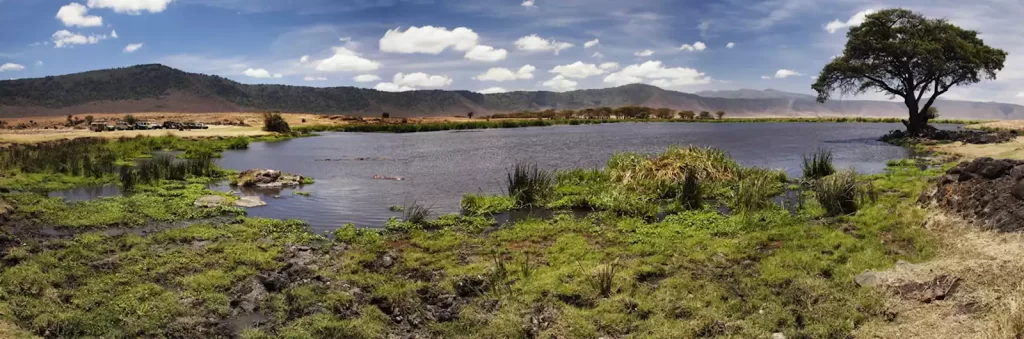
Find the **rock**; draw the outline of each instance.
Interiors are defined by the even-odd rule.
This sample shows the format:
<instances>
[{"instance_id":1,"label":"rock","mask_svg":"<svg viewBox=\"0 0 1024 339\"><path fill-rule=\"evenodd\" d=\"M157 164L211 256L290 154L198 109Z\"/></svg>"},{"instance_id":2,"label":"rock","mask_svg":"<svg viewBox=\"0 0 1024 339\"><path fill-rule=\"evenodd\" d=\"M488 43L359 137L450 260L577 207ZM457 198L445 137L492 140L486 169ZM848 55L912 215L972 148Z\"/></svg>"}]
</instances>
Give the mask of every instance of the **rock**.
<instances>
[{"instance_id":1,"label":"rock","mask_svg":"<svg viewBox=\"0 0 1024 339\"><path fill-rule=\"evenodd\" d=\"M237 307L241 312L238 313L251 313L255 311L261 301L265 299L268 294L267 290L261 282L254 278L250 278L236 287L233 292L237 297L232 303L232 305Z\"/></svg>"},{"instance_id":2,"label":"rock","mask_svg":"<svg viewBox=\"0 0 1024 339\"><path fill-rule=\"evenodd\" d=\"M854 279L856 284L860 286L866 287L870 287L879 285L883 283L883 281L877 272L867 271L860 274L856 275Z\"/></svg>"},{"instance_id":3,"label":"rock","mask_svg":"<svg viewBox=\"0 0 1024 339\"><path fill-rule=\"evenodd\" d=\"M1019 181L1024 178L1024 165L1018 165L1011 169L1009 174L1013 180Z\"/></svg>"},{"instance_id":4,"label":"rock","mask_svg":"<svg viewBox=\"0 0 1024 339\"><path fill-rule=\"evenodd\" d=\"M194 206L201 207L209 207L226 206L230 204L227 197L216 195L207 195L199 198L194 202Z\"/></svg>"},{"instance_id":5,"label":"rock","mask_svg":"<svg viewBox=\"0 0 1024 339\"><path fill-rule=\"evenodd\" d=\"M250 208L266 206L268 204L259 197L257 196L245 196L247 197L242 197L235 201L234 205L239 207Z\"/></svg>"},{"instance_id":6,"label":"rock","mask_svg":"<svg viewBox=\"0 0 1024 339\"><path fill-rule=\"evenodd\" d=\"M1019 181L1011 187L1010 192L1010 194L1019 200L1024 200L1024 181Z\"/></svg>"},{"instance_id":7,"label":"rock","mask_svg":"<svg viewBox=\"0 0 1024 339\"><path fill-rule=\"evenodd\" d=\"M478 275L473 276L463 276L456 282L454 288L457 295L464 298L477 296L486 293L489 289L489 282L485 277Z\"/></svg>"},{"instance_id":8,"label":"rock","mask_svg":"<svg viewBox=\"0 0 1024 339\"><path fill-rule=\"evenodd\" d=\"M782 333L780 332L776 332L772 334L771 338L774 339L784 339L788 338Z\"/></svg>"},{"instance_id":9,"label":"rock","mask_svg":"<svg viewBox=\"0 0 1024 339\"><path fill-rule=\"evenodd\" d=\"M998 160L990 158L979 158L971 161L966 161L947 171L947 175L955 176L958 180L937 180L935 189L923 191L919 201L926 204L933 204L949 213L970 221L975 225L985 229L992 229L1005 232L1024 231L1024 161L1008 160Z\"/></svg>"},{"instance_id":10,"label":"rock","mask_svg":"<svg viewBox=\"0 0 1024 339\"><path fill-rule=\"evenodd\" d=\"M247 187L272 188L291 187L301 185L304 179L302 176L291 174L276 170L266 169L250 169L241 173L234 183L236 185Z\"/></svg>"}]
</instances>

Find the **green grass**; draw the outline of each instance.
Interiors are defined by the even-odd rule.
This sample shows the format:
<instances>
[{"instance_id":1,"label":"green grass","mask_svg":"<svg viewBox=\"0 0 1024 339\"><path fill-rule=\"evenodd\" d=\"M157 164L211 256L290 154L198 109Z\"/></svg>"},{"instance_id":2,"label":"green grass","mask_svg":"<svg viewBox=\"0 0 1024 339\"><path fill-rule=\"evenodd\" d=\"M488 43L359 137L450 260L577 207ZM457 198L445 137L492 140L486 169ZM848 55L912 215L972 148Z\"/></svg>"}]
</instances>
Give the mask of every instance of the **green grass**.
<instances>
[{"instance_id":1,"label":"green grass","mask_svg":"<svg viewBox=\"0 0 1024 339\"><path fill-rule=\"evenodd\" d=\"M344 225L328 239L313 234L303 222L238 217L236 221L168 229L147 235L106 236L103 232L85 233L70 239L28 239L7 250L0 275L0 319L35 335L59 337L208 337L240 312L239 299L259 277L292 276L255 300L254 307L269 320L238 335L245 338L378 337L412 335L420 337L622 337L665 338L717 337L759 338L779 331L792 338L846 337L864 322L885 319L886 311L880 291L853 285L853 276L868 269L886 269L898 260L918 262L934 255L936 241L922 226L926 213L914 200L940 170L922 170L910 162L892 162L885 173L856 178L874 187L878 198L861 201L856 212L833 217L813 198L794 214L761 198L784 186L785 176L776 171L717 165L698 182L707 200L749 207L722 214L711 204L685 210L675 195L663 196L660 184L682 186L695 175L681 174L681 181L642 182L674 177L678 167L699 164L702 157L685 157L671 154L623 156L615 167L554 172L550 195L539 203L560 209L585 205L596 211L582 218L559 212L552 219L532 219L498 227L488 213L510 208L511 197L467 196L463 202L476 216L445 215L417 224L396 219L388 222L387 232ZM4 196L18 203L15 215L68 222L84 218L82 226L117 223L135 216L178 218L176 204L185 196L203 193L198 184L178 186L141 186L134 196L72 205L26 193ZM648 217L652 208L665 215L663 220ZM155 207L167 205L171 212L159 212ZM730 197L753 202L731 202Z\"/></svg>"},{"instance_id":2,"label":"green grass","mask_svg":"<svg viewBox=\"0 0 1024 339\"><path fill-rule=\"evenodd\" d=\"M835 169L833 165L833 155L831 150L821 149L809 156L804 154L802 164L803 176L805 179L812 180L819 179L835 173Z\"/></svg>"}]
</instances>

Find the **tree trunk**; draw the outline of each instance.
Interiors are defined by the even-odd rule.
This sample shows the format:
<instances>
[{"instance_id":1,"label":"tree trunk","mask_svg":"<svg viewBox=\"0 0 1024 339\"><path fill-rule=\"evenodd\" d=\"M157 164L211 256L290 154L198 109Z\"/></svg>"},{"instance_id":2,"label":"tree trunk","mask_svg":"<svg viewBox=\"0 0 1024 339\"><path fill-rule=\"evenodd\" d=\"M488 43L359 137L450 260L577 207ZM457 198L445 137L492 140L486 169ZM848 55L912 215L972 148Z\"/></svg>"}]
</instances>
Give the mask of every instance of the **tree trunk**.
<instances>
[{"instance_id":1,"label":"tree trunk","mask_svg":"<svg viewBox=\"0 0 1024 339\"><path fill-rule=\"evenodd\" d=\"M927 120L926 113L919 111L917 102L913 102L909 99L906 103L910 117L906 120L901 121L907 129L908 136L913 137L920 137L927 127Z\"/></svg>"}]
</instances>

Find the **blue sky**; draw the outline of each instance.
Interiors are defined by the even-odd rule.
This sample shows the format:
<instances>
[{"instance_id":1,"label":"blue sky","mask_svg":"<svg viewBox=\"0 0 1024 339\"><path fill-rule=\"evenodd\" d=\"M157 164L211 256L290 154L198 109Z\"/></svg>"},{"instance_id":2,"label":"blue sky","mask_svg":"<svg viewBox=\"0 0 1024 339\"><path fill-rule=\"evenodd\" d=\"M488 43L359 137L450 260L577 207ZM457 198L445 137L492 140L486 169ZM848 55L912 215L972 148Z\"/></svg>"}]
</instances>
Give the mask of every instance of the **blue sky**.
<instances>
[{"instance_id":1,"label":"blue sky","mask_svg":"<svg viewBox=\"0 0 1024 339\"><path fill-rule=\"evenodd\" d=\"M670 0L290 0L0 0L0 78L28 78L147 63L161 63L188 71L219 75L245 83L269 83L315 86L357 86L384 90L455 89L479 91L588 89L640 82L686 92L714 89L770 88L810 94L812 79L828 60L841 52L848 26L856 24L865 11L893 7L906 7L934 17L944 17L964 27L981 31L987 43L1011 52L1007 65L997 81L949 92L946 98L1024 103L1024 61L1017 52L1024 53L1024 2L1013 0L962 1L956 0L767 0L674 1ZM884 95L868 94L863 98L884 99Z\"/></svg>"}]
</instances>

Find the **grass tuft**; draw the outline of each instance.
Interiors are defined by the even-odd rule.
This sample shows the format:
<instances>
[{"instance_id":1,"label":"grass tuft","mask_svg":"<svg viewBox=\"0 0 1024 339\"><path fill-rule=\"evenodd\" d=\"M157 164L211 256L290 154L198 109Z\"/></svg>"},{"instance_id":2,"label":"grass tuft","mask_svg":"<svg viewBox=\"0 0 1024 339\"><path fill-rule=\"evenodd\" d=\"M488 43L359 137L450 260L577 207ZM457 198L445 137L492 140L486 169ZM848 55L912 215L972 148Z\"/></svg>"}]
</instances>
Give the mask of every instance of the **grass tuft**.
<instances>
[{"instance_id":1,"label":"grass tuft","mask_svg":"<svg viewBox=\"0 0 1024 339\"><path fill-rule=\"evenodd\" d=\"M856 171L848 170L839 172L822 178L815 183L813 188L816 198L819 203L825 210L828 216L835 216L851 214L855 213L858 209L860 201L867 199L873 200L873 192L869 184L859 182Z\"/></svg>"},{"instance_id":2,"label":"grass tuft","mask_svg":"<svg viewBox=\"0 0 1024 339\"><path fill-rule=\"evenodd\" d=\"M803 175L805 179L814 180L822 178L835 173L835 169L833 165L833 154L831 150L820 149L808 157L807 155L803 155Z\"/></svg>"},{"instance_id":3,"label":"grass tuft","mask_svg":"<svg viewBox=\"0 0 1024 339\"><path fill-rule=\"evenodd\" d=\"M518 206L522 207L538 205L546 199L550 192L553 182L553 178L550 172L539 168L536 164L530 164L516 163L508 172L506 181L508 196L512 198Z\"/></svg>"}]
</instances>

